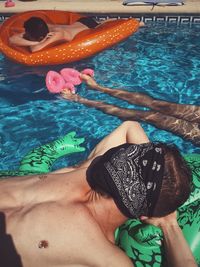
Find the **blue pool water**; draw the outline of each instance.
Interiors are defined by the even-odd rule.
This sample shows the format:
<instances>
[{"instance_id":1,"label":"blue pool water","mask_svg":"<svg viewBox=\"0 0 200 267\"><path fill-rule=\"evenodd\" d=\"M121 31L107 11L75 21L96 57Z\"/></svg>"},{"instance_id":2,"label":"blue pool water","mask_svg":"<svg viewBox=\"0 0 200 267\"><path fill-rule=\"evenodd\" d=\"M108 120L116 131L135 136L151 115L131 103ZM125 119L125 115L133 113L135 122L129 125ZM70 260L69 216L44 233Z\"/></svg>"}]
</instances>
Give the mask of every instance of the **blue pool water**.
<instances>
[{"instance_id":1,"label":"blue pool water","mask_svg":"<svg viewBox=\"0 0 200 267\"><path fill-rule=\"evenodd\" d=\"M200 79L200 51L199 47L200 25L170 25L158 24L156 25L148 25L125 41L90 58L77 63L59 66L27 67L11 62L0 53L0 117L1 121L0 140L1 147L0 154L0 169L16 169L22 157L33 148L62 136L68 132L74 130L81 136L85 137L86 152L64 158L55 164L54 169L65 166L67 164L72 164L86 157L89 152L98 141L121 123L120 119L105 114L93 108L89 108L77 103L73 103L62 99L57 95L50 94L45 88L45 75L50 70L59 70L65 67L73 67L79 70L86 68L94 68L96 80L103 85L110 87L147 93L154 97L174 102L200 105L199 89ZM177 144L183 153L200 153L200 148L196 147L189 142L164 130L159 130L148 124L142 123L151 140L160 140ZM81 95L90 99L101 100L124 107L144 109L142 107L136 107L125 102L95 91L88 90L87 86L81 85L78 89Z\"/></svg>"}]
</instances>

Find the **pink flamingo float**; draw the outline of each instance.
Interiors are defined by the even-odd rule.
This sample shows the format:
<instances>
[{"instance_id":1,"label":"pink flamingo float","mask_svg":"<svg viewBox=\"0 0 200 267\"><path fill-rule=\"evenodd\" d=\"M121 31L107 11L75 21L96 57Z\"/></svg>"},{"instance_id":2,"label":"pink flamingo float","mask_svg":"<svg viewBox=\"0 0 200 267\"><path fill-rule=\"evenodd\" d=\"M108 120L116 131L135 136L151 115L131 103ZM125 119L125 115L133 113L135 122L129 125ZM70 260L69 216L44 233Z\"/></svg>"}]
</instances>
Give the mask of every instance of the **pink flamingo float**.
<instances>
[{"instance_id":1,"label":"pink flamingo float","mask_svg":"<svg viewBox=\"0 0 200 267\"><path fill-rule=\"evenodd\" d=\"M75 86L78 85L80 85L82 82L80 75L80 74L84 74L88 75L92 77L94 76L94 70L87 68L80 72L72 68L63 68L59 73L55 71L49 71L46 76L46 86L48 90L52 93L59 93L63 91L64 90L68 90L73 94L75 94L77 90Z\"/></svg>"}]
</instances>

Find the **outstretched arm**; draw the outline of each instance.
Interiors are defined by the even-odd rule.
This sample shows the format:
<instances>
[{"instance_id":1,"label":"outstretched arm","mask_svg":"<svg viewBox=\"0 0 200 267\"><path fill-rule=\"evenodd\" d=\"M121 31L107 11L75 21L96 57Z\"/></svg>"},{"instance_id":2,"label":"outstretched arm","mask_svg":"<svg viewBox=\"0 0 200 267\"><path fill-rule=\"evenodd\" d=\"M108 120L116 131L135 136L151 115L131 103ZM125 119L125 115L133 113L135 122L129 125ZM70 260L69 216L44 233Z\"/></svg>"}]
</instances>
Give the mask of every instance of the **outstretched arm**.
<instances>
[{"instance_id":1,"label":"outstretched arm","mask_svg":"<svg viewBox=\"0 0 200 267\"><path fill-rule=\"evenodd\" d=\"M51 32L47 34L47 35L42 41L35 45L32 45L30 46L31 52L36 52L41 50L51 44L55 42L63 42L67 40L64 39L63 32Z\"/></svg>"},{"instance_id":2,"label":"outstretched arm","mask_svg":"<svg viewBox=\"0 0 200 267\"><path fill-rule=\"evenodd\" d=\"M24 33L19 33L21 34L16 34L10 37L9 40L10 44L11 44L19 46L32 46L37 45L40 43L37 41L30 41L23 38Z\"/></svg>"},{"instance_id":3,"label":"outstretched arm","mask_svg":"<svg viewBox=\"0 0 200 267\"><path fill-rule=\"evenodd\" d=\"M30 41L23 38L24 33L16 34L10 37L9 40L10 44L16 45L19 46L26 46L30 48L31 52L36 52L41 50L51 44L55 42L62 42L67 41L66 38L64 38L63 32L51 32L47 34L47 35L43 40L39 42L37 41Z\"/></svg>"},{"instance_id":4,"label":"outstretched arm","mask_svg":"<svg viewBox=\"0 0 200 267\"><path fill-rule=\"evenodd\" d=\"M198 267L193 256L191 251L183 235L182 231L179 226L176 217L176 212L174 212L164 217L158 218L150 218L142 216L141 221L155 225L155 226L160 227L163 232L164 238L164 244L167 258L168 266L173 267L181 267L185 266L190 267Z\"/></svg>"}]
</instances>

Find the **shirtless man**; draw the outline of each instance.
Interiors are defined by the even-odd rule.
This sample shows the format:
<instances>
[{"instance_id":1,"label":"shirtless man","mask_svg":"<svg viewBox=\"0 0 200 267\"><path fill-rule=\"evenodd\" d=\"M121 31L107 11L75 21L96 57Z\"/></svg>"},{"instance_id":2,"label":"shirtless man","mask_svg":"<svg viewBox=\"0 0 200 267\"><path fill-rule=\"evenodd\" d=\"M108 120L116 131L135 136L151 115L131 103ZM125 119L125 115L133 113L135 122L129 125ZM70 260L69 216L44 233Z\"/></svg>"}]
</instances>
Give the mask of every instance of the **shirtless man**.
<instances>
[{"instance_id":1,"label":"shirtless man","mask_svg":"<svg viewBox=\"0 0 200 267\"><path fill-rule=\"evenodd\" d=\"M53 43L70 41L73 40L76 35L82 31L87 29L91 29L95 28L108 21L115 20L117 19L112 19L106 20L102 22L97 22L94 18L90 17L83 17L78 20L74 23L70 25L58 25L48 24L42 19L38 17L32 17L26 21L25 20L24 26L25 32L11 36L9 40L10 44L21 46L28 46L33 53L40 50ZM139 26L144 26L144 22L139 22Z\"/></svg>"},{"instance_id":2,"label":"shirtless man","mask_svg":"<svg viewBox=\"0 0 200 267\"><path fill-rule=\"evenodd\" d=\"M44 48L50 44L56 42L61 42L70 41L80 32L87 29L92 28L96 28L101 23L97 23L92 17L85 17L81 18L74 23L70 25L58 25L48 24L42 19L38 17L32 17L26 21L25 20L24 26L25 32L11 36L9 40L11 44L22 46L28 46L32 52L38 51Z\"/></svg>"},{"instance_id":3,"label":"shirtless man","mask_svg":"<svg viewBox=\"0 0 200 267\"><path fill-rule=\"evenodd\" d=\"M128 219L125 214L130 214L130 218L139 217L146 222L152 216L158 216L171 213L188 198L190 191L190 172L177 151L164 145L151 143L141 127L137 122L131 122L127 121L102 140L89 155L88 160L79 166L61 169L52 173L37 175L4 179L0 181L0 220L1 224L0 237L0 267L34 267L38 266L45 267L107 267L133 267L131 260L114 244L114 230ZM193 267L197 266L181 232L168 223L167 227L172 228L173 232L165 231L165 237L171 240L175 238L180 242L185 242L181 247L181 258L176 255L172 259L174 264L169 267ZM112 180L115 166L117 170L117 177L122 179L127 190L127 196L120 197L121 189ZM166 249L170 251L176 250L172 242L166 242ZM164 194L166 185L171 198ZM166 207L162 207L163 197L165 201ZM103 164L101 169L97 169L97 165ZM131 189L132 182L136 182L135 186ZM107 178L110 186L105 186ZM172 232L174 236L170 236Z\"/></svg>"}]
</instances>

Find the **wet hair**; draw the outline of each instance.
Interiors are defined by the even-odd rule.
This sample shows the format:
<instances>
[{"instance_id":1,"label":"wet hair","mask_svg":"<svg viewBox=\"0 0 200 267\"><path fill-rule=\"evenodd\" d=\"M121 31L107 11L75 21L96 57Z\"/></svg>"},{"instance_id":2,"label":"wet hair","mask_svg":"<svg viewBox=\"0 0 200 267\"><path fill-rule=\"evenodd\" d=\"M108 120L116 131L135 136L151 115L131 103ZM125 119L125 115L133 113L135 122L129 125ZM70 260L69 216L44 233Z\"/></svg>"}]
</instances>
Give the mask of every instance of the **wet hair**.
<instances>
[{"instance_id":1,"label":"wet hair","mask_svg":"<svg viewBox=\"0 0 200 267\"><path fill-rule=\"evenodd\" d=\"M46 22L42 19L38 17L31 17L31 18L24 22L25 33L23 37L25 39L31 41L40 41L44 39L49 32L48 26L47 26Z\"/></svg>"},{"instance_id":2,"label":"wet hair","mask_svg":"<svg viewBox=\"0 0 200 267\"><path fill-rule=\"evenodd\" d=\"M164 175L161 189L159 197L153 213L153 217L161 217L173 212L185 202L188 198L191 192L192 173L190 168L185 160L182 156L179 151L175 145L171 146L165 144L161 144L165 154L165 162Z\"/></svg>"}]
</instances>

